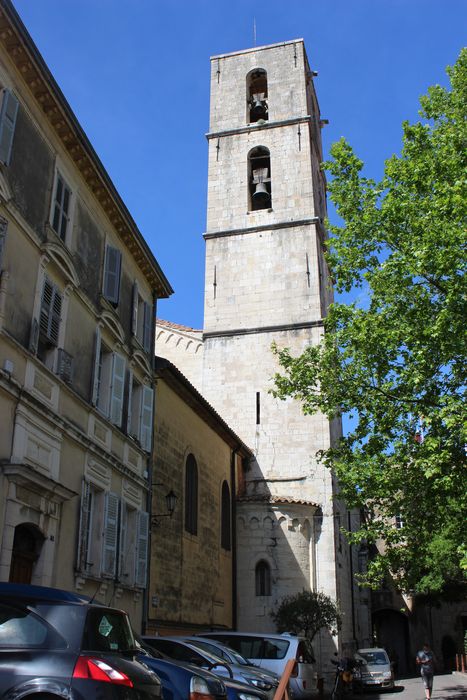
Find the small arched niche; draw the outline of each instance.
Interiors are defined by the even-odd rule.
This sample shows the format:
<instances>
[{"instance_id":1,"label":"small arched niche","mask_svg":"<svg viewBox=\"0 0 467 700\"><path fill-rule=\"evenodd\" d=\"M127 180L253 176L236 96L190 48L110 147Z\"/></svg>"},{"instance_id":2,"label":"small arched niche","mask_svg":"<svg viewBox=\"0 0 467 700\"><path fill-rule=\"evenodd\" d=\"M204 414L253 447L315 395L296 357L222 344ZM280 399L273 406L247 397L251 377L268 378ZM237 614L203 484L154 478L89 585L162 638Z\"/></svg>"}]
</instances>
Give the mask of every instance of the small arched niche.
<instances>
[{"instance_id":1,"label":"small arched niche","mask_svg":"<svg viewBox=\"0 0 467 700\"><path fill-rule=\"evenodd\" d=\"M247 76L247 123L254 123L268 120L268 97L267 74L264 69L258 68L251 71Z\"/></svg>"},{"instance_id":2,"label":"small arched niche","mask_svg":"<svg viewBox=\"0 0 467 700\"><path fill-rule=\"evenodd\" d=\"M272 204L272 197L271 174L270 152L265 146L258 146L250 151L248 158L248 168L249 198L248 207L249 211L254 211L271 208Z\"/></svg>"}]
</instances>

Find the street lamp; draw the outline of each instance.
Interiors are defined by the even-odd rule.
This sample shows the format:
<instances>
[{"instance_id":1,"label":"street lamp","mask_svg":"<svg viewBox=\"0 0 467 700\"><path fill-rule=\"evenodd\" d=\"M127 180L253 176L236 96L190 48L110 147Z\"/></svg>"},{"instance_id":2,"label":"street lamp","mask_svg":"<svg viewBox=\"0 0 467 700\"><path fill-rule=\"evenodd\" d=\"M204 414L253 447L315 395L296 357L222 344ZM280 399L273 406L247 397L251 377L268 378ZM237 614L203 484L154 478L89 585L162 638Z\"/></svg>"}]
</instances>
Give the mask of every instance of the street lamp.
<instances>
[{"instance_id":1,"label":"street lamp","mask_svg":"<svg viewBox=\"0 0 467 700\"><path fill-rule=\"evenodd\" d=\"M152 514L151 519L151 523L152 527L157 527L159 524L159 518L164 517L172 517L173 513L175 509L178 498L172 489L165 496L167 512L158 514Z\"/></svg>"}]
</instances>

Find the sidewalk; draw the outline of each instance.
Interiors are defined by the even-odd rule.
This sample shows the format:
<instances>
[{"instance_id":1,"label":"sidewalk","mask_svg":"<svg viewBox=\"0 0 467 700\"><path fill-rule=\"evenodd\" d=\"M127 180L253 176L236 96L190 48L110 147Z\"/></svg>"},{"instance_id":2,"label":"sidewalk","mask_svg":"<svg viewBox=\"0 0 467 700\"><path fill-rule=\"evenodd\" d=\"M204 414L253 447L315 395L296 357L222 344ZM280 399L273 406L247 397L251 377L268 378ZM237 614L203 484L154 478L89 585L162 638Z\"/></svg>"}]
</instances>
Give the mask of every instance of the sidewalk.
<instances>
[{"instance_id":1,"label":"sidewalk","mask_svg":"<svg viewBox=\"0 0 467 700\"><path fill-rule=\"evenodd\" d=\"M370 691L359 695L345 696L347 700L425 700L425 694L422 682L420 677L411 678L397 679L395 690L375 691ZM467 673L453 673L451 674L445 674L435 675L433 686L432 700L467 700ZM323 697L327 699L331 696L326 693Z\"/></svg>"}]
</instances>

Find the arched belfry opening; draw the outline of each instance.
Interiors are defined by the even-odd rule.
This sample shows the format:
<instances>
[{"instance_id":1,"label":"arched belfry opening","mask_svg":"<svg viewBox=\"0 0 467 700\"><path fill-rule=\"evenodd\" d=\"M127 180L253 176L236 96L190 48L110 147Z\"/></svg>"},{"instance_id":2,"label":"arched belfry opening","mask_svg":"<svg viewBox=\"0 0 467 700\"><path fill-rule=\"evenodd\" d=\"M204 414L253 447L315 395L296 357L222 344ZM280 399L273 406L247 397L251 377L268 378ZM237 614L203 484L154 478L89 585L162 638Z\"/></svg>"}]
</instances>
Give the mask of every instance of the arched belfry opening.
<instances>
[{"instance_id":1,"label":"arched belfry opening","mask_svg":"<svg viewBox=\"0 0 467 700\"><path fill-rule=\"evenodd\" d=\"M261 120L265 121L268 120L268 97L267 74L265 70L258 68L250 72L247 76L247 123L255 123Z\"/></svg>"},{"instance_id":2,"label":"arched belfry opening","mask_svg":"<svg viewBox=\"0 0 467 700\"><path fill-rule=\"evenodd\" d=\"M249 211L253 211L271 208L272 204L271 170L270 153L266 147L258 146L250 151L248 158L249 205L248 207Z\"/></svg>"},{"instance_id":3,"label":"arched belfry opening","mask_svg":"<svg viewBox=\"0 0 467 700\"><path fill-rule=\"evenodd\" d=\"M42 533L34 524L24 523L16 526L14 534L12 555L10 568L9 581L13 583L19 583L30 584L32 580L33 570L41 551L44 540Z\"/></svg>"}]
</instances>

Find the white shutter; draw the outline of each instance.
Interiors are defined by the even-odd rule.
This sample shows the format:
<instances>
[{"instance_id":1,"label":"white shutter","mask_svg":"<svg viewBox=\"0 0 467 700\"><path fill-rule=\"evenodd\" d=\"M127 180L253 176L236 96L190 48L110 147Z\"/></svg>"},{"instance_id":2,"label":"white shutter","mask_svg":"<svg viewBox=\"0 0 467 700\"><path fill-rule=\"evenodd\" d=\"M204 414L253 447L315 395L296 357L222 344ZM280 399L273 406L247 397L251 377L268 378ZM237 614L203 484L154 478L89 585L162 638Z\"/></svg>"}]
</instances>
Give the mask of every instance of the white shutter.
<instances>
[{"instance_id":1,"label":"white shutter","mask_svg":"<svg viewBox=\"0 0 467 700\"><path fill-rule=\"evenodd\" d=\"M100 365L101 353L101 332L99 327L96 327L95 338L94 358L93 373L92 384L91 399L91 403L93 406L97 406L99 395Z\"/></svg>"},{"instance_id":2,"label":"white shutter","mask_svg":"<svg viewBox=\"0 0 467 700\"><path fill-rule=\"evenodd\" d=\"M101 568L102 575L107 576L114 577L116 573L117 539L118 535L118 520L119 500L118 496L106 491L104 503L104 518L103 541Z\"/></svg>"},{"instance_id":3,"label":"white shutter","mask_svg":"<svg viewBox=\"0 0 467 700\"><path fill-rule=\"evenodd\" d=\"M8 225L8 221L4 218L0 216L0 272L2 268L3 254L4 246L6 238Z\"/></svg>"},{"instance_id":4,"label":"white shutter","mask_svg":"<svg viewBox=\"0 0 467 700\"><path fill-rule=\"evenodd\" d=\"M110 418L111 422L118 426L121 426L124 396L125 378L125 358L117 353L114 353L112 363L111 393L110 406Z\"/></svg>"},{"instance_id":5,"label":"white shutter","mask_svg":"<svg viewBox=\"0 0 467 700\"><path fill-rule=\"evenodd\" d=\"M144 349L148 354L151 350L152 345L151 340L153 323L152 325L152 306L145 302L144 305L144 315L143 338L143 345Z\"/></svg>"},{"instance_id":6,"label":"white shutter","mask_svg":"<svg viewBox=\"0 0 467 700\"><path fill-rule=\"evenodd\" d=\"M78 535L77 560L77 570L84 573L86 570L86 566L88 558L89 540L89 526L90 516L91 498L90 483L83 480L82 485L82 490L80 508L80 515Z\"/></svg>"},{"instance_id":7,"label":"white shutter","mask_svg":"<svg viewBox=\"0 0 467 700\"><path fill-rule=\"evenodd\" d=\"M3 99L0 114L0 161L7 165L10 163L11 152L15 128L18 109L18 99L6 88L3 92Z\"/></svg>"},{"instance_id":8,"label":"white shutter","mask_svg":"<svg viewBox=\"0 0 467 700\"><path fill-rule=\"evenodd\" d=\"M132 306L131 329L132 336L136 336L137 332L138 314L138 285L136 280L133 285L132 300Z\"/></svg>"},{"instance_id":9,"label":"white shutter","mask_svg":"<svg viewBox=\"0 0 467 700\"><path fill-rule=\"evenodd\" d=\"M128 574L127 557L127 507L125 501L120 501L120 512L119 535L119 549L118 572L118 578L122 583L127 584Z\"/></svg>"},{"instance_id":10,"label":"white shutter","mask_svg":"<svg viewBox=\"0 0 467 700\"><path fill-rule=\"evenodd\" d=\"M106 250L104 272L104 285L103 296L109 301L115 304L119 303L120 284L121 262L121 252L117 249L107 245Z\"/></svg>"},{"instance_id":11,"label":"white shutter","mask_svg":"<svg viewBox=\"0 0 467 700\"><path fill-rule=\"evenodd\" d=\"M140 442L142 447L146 452L150 452L152 447L153 414L153 389L144 385L142 388L140 420Z\"/></svg>"},{"instance_id":12,"label":"white shutter","mask_svg":"<svg viewBox=\"0 0 467 700\"><path fill-rule=\"evenodd\" d=\"M149 514L146 512L138 511L137 516L137 531L136 554L136 561L135 582L137 587L145 588L147 579L147 562L148 546L149 524Z\"/></svg>"},{"instance_id":13,"label":"white shutter","mask_svg":"<svg viewBox=\"0 0 467 700\"><path fill-rule=\"evenodd\" d=\"M126 428L126 432L129 436L131 434L132 414L133 387L133 370L129 368L127 380L128 384L127 401L127 407Z\"/></svg>"},{"instance_id":14,"label":"white shutter","mask_svg":"<svg viewBox=\"0 0 467 700\"><path fill-rule=\"evenodd\" d=\"M47 278L45 277L42 295L40 318L40 331L43 337L47 339L52 345L57 345L58 341L61 311L62 298L56 286Z\"/></svg>"}]
</instances>

